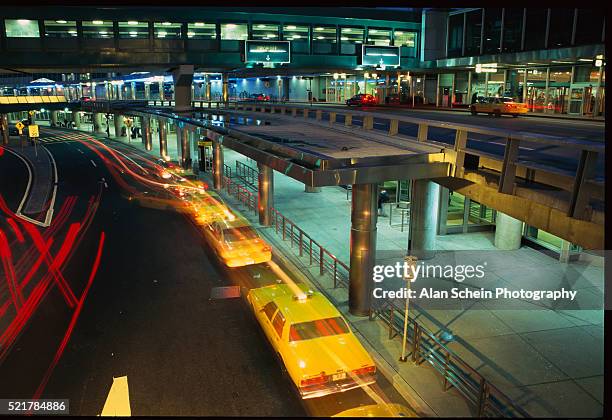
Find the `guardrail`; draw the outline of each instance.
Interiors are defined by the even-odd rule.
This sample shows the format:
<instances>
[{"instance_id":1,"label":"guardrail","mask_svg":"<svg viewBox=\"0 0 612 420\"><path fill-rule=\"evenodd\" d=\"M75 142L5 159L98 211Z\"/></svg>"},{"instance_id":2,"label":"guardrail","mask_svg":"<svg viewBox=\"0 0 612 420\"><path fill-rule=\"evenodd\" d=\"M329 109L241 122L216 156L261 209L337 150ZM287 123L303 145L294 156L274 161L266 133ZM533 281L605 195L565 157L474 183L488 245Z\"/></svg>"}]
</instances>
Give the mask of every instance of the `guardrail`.
<instances>
[{"instance_id":1,"label":"guardrail","mask_svg":"<svg viewBox=\"0 0 612 420\"><path fill-rule=\"evenodd\" d=\"M236 161L235 164L236 172L236 176L242 179L245 183L253 188L257 188L258 182L258 170L239 161Z\"/></svg>"},{"instance_id":2,"label":"guardrail","mask_svg":"<svg viewBox=\"0 0 612 420\"><path fill-rule=\"evenodd\" d=\"M349 279L349 267L321 245L289 219L287 218L275 208L270 208L271 214L272 226L277 234L281 236L284 241L289 240L292 248L297 244L300 257L307 253L310 265L318 265L320 275L330 275L333 282L334 288L341 286L348 289ZM258 212L256 193L251 192L244 186L225 176L223 178L223 187L228 193L236 198L250 210L254 212Z\"/></svg>"},{"instance_id":3,"label":"guardrail","mask_svg":"<svg viewBox=\"0 0 612 420\"><path fill-rule=\"evenodd\" d=\"M530 417L528 413L517 405L514 401L502 392L445 345L441 340L411 317L408 317L407 340L412 346L411 355L412 361L418 365L426 361L444 378L444 391L454 387L476 408L478 417ZM389 300L385 300L379 307L370 309L370 321L378 318L384 321L389 326L389 339L403 335L405 309L399 307Z\"/></svg>"}]
</instances>

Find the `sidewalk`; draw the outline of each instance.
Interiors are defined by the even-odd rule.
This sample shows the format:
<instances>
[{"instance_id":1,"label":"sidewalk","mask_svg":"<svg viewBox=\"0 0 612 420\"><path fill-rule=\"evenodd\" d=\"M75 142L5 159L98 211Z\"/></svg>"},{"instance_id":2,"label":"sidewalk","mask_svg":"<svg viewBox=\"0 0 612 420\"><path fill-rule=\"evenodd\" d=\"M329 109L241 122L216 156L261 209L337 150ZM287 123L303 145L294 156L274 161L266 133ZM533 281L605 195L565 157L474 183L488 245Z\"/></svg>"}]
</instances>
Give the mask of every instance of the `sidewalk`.
<instances>
[{"instance_id":1,"label":"sidewalk","mask_svg":"<svg viewBox=\"0 0 612 420\"><path fill-rule=\"evenodd\" d=\"M518 300L518 308L499 308L484 300L466 300L463 307L440 307L412 313L420 323L434 333L451 330L456 339L449 347L533 416L595 417L603 414L603 308L604 268L582 262L563 264L537 251L524 247L516 251L495 252L492 232L437 236L437 246L443 258L460 250L473 251L464 257L474 261L487 254L487 276L483 283L473 287L507 287L511 289L528 288L534 285L549 287L561 284L580 293L578 302L570 307L553 302L532 303ZM389 341L386 324L348 315L348 292L342 288L332 289L331 280L318 274L318 268L309 266L308 261L299 258L288 242L284 242L269 228L261 228L262 233L273 246L313 282L321 285L324 291L331 296L373 353L386 368L381 370L403 395L412 396L412 403L423 412L443 416L474 416L473 410L455 388L443 391L443 378L426 363L416 367L412 362L399 363L401 340L397 337ZM345 190L339 187L324 187L320 193L305 193L303 184L275 172L274 206L343 262L349 262L350 206ZM406 253L407 232L390 226L387 218L380 217L378 223L377 264L400 261ZM236 159L256 169L256 164L235 152L225 148L225 163L234 170ZM172 160L177 158L176 136L169 132L168 147ZM144 151L144 146L139 139L130 141L132 146ZM160 156L155 134L153 156ZM245 211L246 215L257 225L256 216ZM385 289L397 289L396 284L383 284ZM435 288L446 287L440 282L435 282ZM232 198L227 203L237 204ZM128 144L128 139L118 140Z\"/></svg>"},{"instance_id":2,"label":"sidewalk","mask_svg":"<svg viewBox=\"0 0 612 420\"><path fill-rule=\"evenodd\" d=\"M600 416L603 404L603 268L581 262L564 264L531 248L500 252L493 246L493 232L437 236L437 249L449 252L455 262L463 257L475 260L487 254L487 277L473 289L504 287L515 290L539 284L540 288L553 288L560 283L579 293L579 304L568 306L553 302L536 303L521 300L510 308L503 308L484 300L468 300L463 308L438 306L417 314L418 321L435 334L451 329L456 339L449 347L534 416ZM350 206L345 190L339 187L324 187L320 193L305 193L303 184L275 172L274 206L343 262L349 262ZM462 397L453 396L453 391L442 392L442 379L431 368L398 362L401 340L388 340L386 327L380 322L373 322L347 315L367 340L426 402L439 415L470 415ZM378 218L377 264L401 261L406 252L407 231L401 232L399 227L389 227L388 218ZM347 309L347 290L333 289L330 281L325 287L343 310ZM234 169L236 159L255 168L253 163L237 153L225 149L225 163ZM265 236L286 255L294 255L297 251L271 233ZM302 259L301 272L306 271L321 284L326 282ZM459 250L472 251L466 255L455 253ZM444 288L444 284L434 283L435 288ZM397 289L396 285L387 285L386 289Z\"/></svg>"}]
</instances>

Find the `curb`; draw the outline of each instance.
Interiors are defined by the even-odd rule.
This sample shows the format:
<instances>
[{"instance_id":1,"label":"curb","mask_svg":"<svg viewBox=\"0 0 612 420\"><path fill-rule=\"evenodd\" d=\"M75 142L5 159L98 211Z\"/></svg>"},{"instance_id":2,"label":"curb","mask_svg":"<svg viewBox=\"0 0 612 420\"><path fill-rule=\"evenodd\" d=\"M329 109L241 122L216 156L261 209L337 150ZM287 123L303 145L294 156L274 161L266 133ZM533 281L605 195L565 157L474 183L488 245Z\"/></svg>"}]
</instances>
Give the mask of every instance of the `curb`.
<instances>
[{"instance_id":1,"label":"curb","mask_svg":"<svg viewBox=\"0 0 612 420\"><path fill-rule=\"evenodd\" d=\"M354 326L352 322L344 317L350 325L354 333L362 344L373 358L380 371L393 387L406 401L419 417L438 417L438 415L423 399L401 376L381 354L374 348L360 331ZM272 246L274 255L295 275L299 276L302 281L311 287L322 292L311 280L308 275L304 274L289 257L285 256L283 252L279 252L279 248L276 243L279 239L270 234L267 228L256 228L265 238L271 238L273 243L269 243Z\"/></svg>"}]
</instances>

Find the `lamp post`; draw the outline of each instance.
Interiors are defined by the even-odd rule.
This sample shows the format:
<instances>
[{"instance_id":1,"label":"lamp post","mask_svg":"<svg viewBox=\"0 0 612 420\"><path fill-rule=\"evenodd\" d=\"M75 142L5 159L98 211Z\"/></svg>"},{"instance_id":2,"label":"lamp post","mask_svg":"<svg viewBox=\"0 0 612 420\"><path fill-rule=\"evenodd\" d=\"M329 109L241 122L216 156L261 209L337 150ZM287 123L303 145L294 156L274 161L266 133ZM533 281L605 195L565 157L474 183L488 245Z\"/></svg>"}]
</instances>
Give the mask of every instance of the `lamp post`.
<instances>
[{"instance_id":1,"label":"lamp post","mask_svg":"<svg viewBox=\"0 0 612 420\"><path fill-rule=\"evenodd\" d=\"M415 270L417 259L417 257L408 255L404 257L404 264L408 268L404 273L403 279L407 282L408 293L407 294L405 306L404 323L402 346L402 351L401 356L399 360L403 362L407 361L406 351L407 339L407 334L409 319L408 313L409 309L410 287L412 282L415 277Z\"/></svg>"}]
</instances>

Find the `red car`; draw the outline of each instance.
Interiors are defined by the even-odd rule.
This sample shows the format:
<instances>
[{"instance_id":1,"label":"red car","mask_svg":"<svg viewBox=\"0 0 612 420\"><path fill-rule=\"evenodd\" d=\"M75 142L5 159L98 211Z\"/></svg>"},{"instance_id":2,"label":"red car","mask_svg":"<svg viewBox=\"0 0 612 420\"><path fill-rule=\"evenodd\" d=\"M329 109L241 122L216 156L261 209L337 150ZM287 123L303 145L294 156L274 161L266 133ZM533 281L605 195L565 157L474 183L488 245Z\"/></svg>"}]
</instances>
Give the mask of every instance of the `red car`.
<instances>
[{"instance_id":1,"label":"red car","mask_svg":"<svg viewBox=\"0 0 612 420\"><path fill-rule=\"evenodd\" d=\"M270 97L269 96L262 93L258 94L252 94L246 99L253 101L270 101Z\"/></svg>"},{"instance_id":2,"label":"red car","mask_svg":"<svg viewBox=\"0 0 612 420\"><path fill-rule=\"evenodd\" d=\"M367 106L376 105L378 102L375 96L368 94L359 94L352 97L346 101L346 105L349 106L353 105L360 106Z\"/></svg>"}]
</instances>

